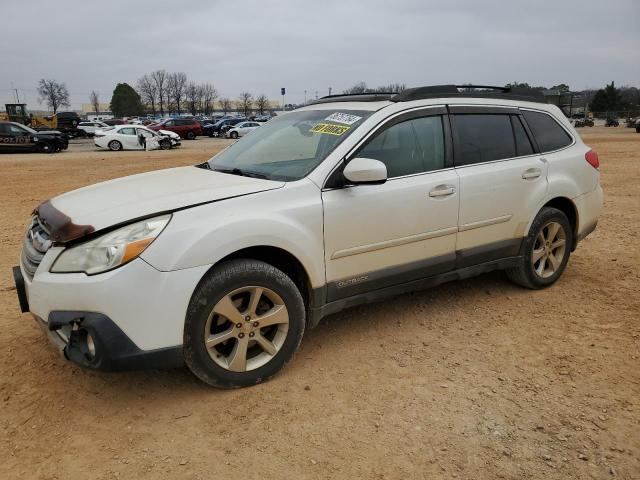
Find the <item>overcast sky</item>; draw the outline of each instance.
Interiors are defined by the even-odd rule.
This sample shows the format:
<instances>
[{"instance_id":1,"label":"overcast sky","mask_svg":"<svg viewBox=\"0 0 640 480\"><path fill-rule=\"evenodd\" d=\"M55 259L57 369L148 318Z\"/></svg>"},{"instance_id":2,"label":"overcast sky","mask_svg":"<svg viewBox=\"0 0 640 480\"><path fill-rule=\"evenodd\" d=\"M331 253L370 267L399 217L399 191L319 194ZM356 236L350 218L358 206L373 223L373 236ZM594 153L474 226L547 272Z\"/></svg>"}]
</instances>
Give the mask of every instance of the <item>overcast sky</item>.
<instances>
[{"instance_id":1,"label":"overcast sky","mask_svg":"<svg viewBox=\"0 0 640 480\"><path fill-rule=\"evenodd\" d=\"M117 82L134 84L141 75L156 69L185 72L191 80L213 82L220 94L234 99L244 90L278 99L281 87L287 87L287 103L302 102L305 89L309 97L326 95L330 86L335 94L362 80L373 86L394 82L415 86L446 83L504 84L513 81L549 86L563 82L575 89L601 86L613 79L619 85L640 86L640 0L451 0L447 1L407 0L368 1L344 0L276 0L176 1L152 0L66 1L32 0L2 2L0 57L0 104L15 101L13 87L32 110L40 108L35 89L39 79L45 77L67 83L74 109L87 102L90 90L97 90L107 103Z\"/></svg>"}]
</instances>

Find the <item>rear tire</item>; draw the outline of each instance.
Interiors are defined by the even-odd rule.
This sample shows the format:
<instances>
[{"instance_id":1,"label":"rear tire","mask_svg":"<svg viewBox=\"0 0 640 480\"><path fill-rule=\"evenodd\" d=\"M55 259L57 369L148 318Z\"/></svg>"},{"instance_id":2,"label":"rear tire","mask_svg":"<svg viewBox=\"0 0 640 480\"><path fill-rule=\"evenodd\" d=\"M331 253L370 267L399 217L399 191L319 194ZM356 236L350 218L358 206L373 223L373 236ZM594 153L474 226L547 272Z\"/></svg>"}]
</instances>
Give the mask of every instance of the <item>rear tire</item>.
<instances>
[{"instance_id":1,"label":"rear tire","mask_svg":"<svg viewBox=\"0 0 640 480\"><path fill-rule=\"evenodd\" d=\"M524 239L522 260L518 266L506 270L507 277L514 283L528 289L540 289L550 286L560 278L568 262L573 242L573 231L567 216L560 210L545 206L537 215L532 224L528 235Z\"/></svg>"},{"instance_id":2,"label":"rear tire","mask_svg":"<svg viewBox=\"0 0 640 480\"><path fill-rule=\"evenodd\" d=\"M115 140L113 140L108 143L108 148L112 151L119 151L123 149L122 145L119 141Z\"/></svg>"},{"instance_id":3,"label":"rear tire","mask_svg":"<svg viewBox=\"0 0 640 480\"><path fill-rule=\"evenodd\" d=\"M222 388L235 388L253 385L268 379L282 369L298 349L305 330L305 307L301 294L292 280L280 270L262 261L246 259L239 259L222 263L207 274L196 289L192 297L187 311L184 333L184 356L186 365L199 379L212 386Z\"/></svg>"}]
</instances>

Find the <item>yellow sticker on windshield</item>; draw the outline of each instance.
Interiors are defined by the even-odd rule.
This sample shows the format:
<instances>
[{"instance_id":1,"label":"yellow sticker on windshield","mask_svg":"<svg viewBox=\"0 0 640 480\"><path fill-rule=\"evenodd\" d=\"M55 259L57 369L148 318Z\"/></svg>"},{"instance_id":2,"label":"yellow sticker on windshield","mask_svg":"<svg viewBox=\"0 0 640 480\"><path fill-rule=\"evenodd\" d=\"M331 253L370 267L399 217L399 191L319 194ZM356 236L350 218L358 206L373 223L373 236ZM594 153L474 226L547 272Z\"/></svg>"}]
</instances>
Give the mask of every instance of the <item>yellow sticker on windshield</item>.
<instances>
[{"instance_id":1,"label":"yellow sticker on windshield","mask_svg":"<svg viewBox=\"0 0 640 480\"><path fill-rule=\"evenodd\" d=\"M351 128L347 126L334 125L326 123L319 123L310 129L310 132L327 134L341 136Z\"/></svg>"}]
</instances>

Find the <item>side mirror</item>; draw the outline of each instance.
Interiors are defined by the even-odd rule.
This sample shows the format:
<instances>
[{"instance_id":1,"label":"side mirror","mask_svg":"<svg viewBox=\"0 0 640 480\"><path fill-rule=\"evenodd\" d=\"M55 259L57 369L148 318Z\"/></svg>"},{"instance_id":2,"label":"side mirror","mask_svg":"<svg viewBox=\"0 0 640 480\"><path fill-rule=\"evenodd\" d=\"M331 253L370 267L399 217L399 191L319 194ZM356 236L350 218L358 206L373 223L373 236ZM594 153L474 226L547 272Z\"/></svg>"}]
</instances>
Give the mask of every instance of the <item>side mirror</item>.
<instances>
[{"instance_id":1,"label":"side mirror","mask_svg":"<svg viewBox=\"0 0 640 480\"><path fill-rule=\"evenodd\" d=\"M365 158L358 157L350 160L344 169L343 172L344 177L350 182L354 184L380 184L386 182L387 178L387 172L386 165L380 161L375 159Z\"/></svg>"}]
</instances>

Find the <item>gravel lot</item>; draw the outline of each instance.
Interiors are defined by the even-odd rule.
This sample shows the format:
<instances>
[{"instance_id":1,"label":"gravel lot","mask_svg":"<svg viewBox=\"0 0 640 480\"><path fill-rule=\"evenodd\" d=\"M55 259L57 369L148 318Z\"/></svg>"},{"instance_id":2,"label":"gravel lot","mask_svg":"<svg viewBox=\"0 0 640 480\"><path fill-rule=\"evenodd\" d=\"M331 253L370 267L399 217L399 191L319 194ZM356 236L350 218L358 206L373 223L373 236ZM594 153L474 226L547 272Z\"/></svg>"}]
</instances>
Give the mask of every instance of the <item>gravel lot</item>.
<instances>
[{"instance_id":1,"label":"gravel lot","mask_svg":"<svg viewBox=\"0 0 640 480\"><path fill-rule=\"evenodd\" d=\"M21 315L9 269L18 262L21 238L30 212L40 201L73 188L132 173L204 161L229 141L201 138L173 151L111 153L94 151L91 141L74 141L68 152L52 155L29 154L0 156L0 247L0 479L129 479L184 478L188 479L443 478L491 479L640 478L640 135L631 129L595 127L581 130L587 142L599 152L606 201L598 229L577 248L562 279L551 289L533 292L512 286L499 272L377 304L355 308L328 318L306 336L299 354L281 374L266 384L237 391L215 391L198 382L186 369L113 374L97 373L80 369L59 358L29 315Z\"/></svg>"}]
</instances>

